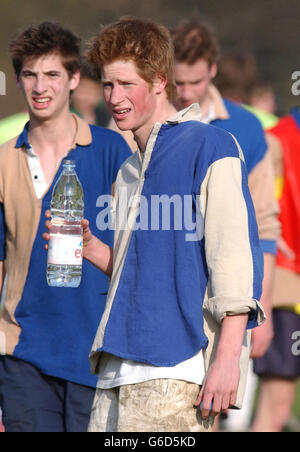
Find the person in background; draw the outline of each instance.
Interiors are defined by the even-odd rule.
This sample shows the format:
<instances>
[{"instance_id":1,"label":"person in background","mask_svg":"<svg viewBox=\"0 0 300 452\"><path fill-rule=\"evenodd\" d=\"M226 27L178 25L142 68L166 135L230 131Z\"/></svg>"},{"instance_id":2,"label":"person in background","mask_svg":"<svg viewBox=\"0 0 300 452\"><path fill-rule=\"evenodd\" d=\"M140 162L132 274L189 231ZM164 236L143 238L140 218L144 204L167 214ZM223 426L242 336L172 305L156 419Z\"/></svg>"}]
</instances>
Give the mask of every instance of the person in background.
<instances>
[{"instance_id":1,"label":"person in background","mask_svg":"<svg viewBox=\"0 0 300 452\"><path fill-rule=\"evenodd\" d=\"M279 239L276 266L274 279L273 300L274 337L270 347L264 356L254 360L254 371L260 378L260 391L257 410L253 421L252 430L257 432L261 431L280 432L288 422L291 414L291 408L295 397L296 385L299 374L298 360L292 353L292 338L294 333L300 327L299 318L299 311L297 273L295 246L299 228L295 214L296 201L293 197L297 190L292 180L296 181L298 169L296 155L292 156L292 149L296 149L298 145L296 137L299 136L299 114L298 109L294 109L290 115L280 120L274 113L274 93L269 84L263 83L259 80L253 82L250 94L245 92L240 101L251 103L244 106L255 113L265 129L267 139L272 155L275 172L275 191L281 210L279 218L282 230L282 235ZM248 60L246 55L242 58L240 53L229 53L222 57L220 63L220 79L227 95L236 99L238 80L232 75L238 65L242 80L247 77L247 64L242 64ZM294 230L293 236L289 236L290 224ZM268 99L267 106L264 99Z\"/></svg>"},{"instance_id":2,"label":"person in background","mask_svg":"<svg viewBox=\"0 0 300 452\"><path fill-rule=\"evenodd\" d=\"M98 79L93 75L85 61L81 64L80 79L78 87L73 92L71 96L71 111L78 115L90 124L106 127L110 119L110 116L103 100L102 87Z\"/></svg>"},{"instance_id":3,"label":"person in background","mask_svg":"<svg viewBox=\"0 0 300 452\"><path fill-rule=\"evenodd\" d=\"M21 134L0 147L0 280L6 272L7 288L0 321L0 403L6 432L43 432L86 431L88 423L97 380L90 372L88 354L104 308L108 284L108 279L86 262L83 268L82 282L78 289L49 288L46 281L47 258L43 245L44 211L49 209L53 187L61 173L64 159L75 160L77 174L83 187L85 204L85 215L89 220L94 234L108 244L112 243L113 231L100 232L96 225L96 218L100 211L97 207L97 197L102 194L110 194L119 168L131 153L126 143L117 133L93 126L70 112L70 95L78 86L80 79L80 39L71 31L54 22L44 22L33 26L19 33L10 43L10 51L15 74L29 113L29 120Z\"/></svg>"},{"instance_id":4,"label":"person in background","mask_svg":"<svg viewBox=\"0 0 300 452\"><path fill-rule=\"evenodd\" d=\"M250 94L249 104L253 107L268 113L271 115L275 115L277 109L276 98L275 94L274 89L271 83L265 80L259 80L253 84Z\"/></svg>"},{"instance_id":5,"label":"person in background","mask_svg":"<svg viewBox=\"0 0 300 452\"><path fill-rule=\"evenodd\" d=\"M277 185L277 195L279 200L280 210L279 218L282 230L282 235L278 243L278 250L274 283L273 304L274 337L270 347L263 357L254 361L254 370L260 378L260 390L257 408L252 427L254 432L281 432L287 424L292 414L292 406L295 399L297 383L300 373L299 347L297 344L300 328L300 254L299 242L300 224L299 217L300 163L299 157L300 135L300 111L298 107L292 110L290 114L284 117L269 131L281 144L281 152L276 153L275 162Z\"/></svg>"},{"instance_id":6,"label":"person in background","mask_svg":"<svg viewBox=\"0 0 300 452\"><path fill-rule=\"evenodd\" d=\"M193 103L197 102L201 109L201 121L222 128L233 134L241 146L249 175L248 182L256 213L261 244L264 254L264 271L263 291L261 300L267 315L267 320L262 327L255 329L252 333L252 357L262 356L268 348L273 336L271 295L272 291L276 249L276 242L280 233L279 223L277 218L278 208L274 192L274 173L271 153L267 145L263 129L257 118L242 107L236 98L232 101L222 96L214 84L214 80L218 73L219 67L219 45L215 34L211 27L205 24L197 22L182 22L171 31L175 50L175 79L177 87L177 96L175 102L176 108L184 108ZM242 90L247 90L254 79L255 71L250 63L249 77L242 80ZM245 409L247 413L247 424L249 424L251 415L246 398ZM235 414L242 419L241 413ZM239 428L245 427L240 424ZM238 78L239 74L234 76Z\"/></svg>"},{"instance_id":7,"label":"person in background","mask_svg":"<svg viewBox=\"0 0 300 452\"><path fill-rule=\"evenodd\" d=\"M132 131L139 149L121 168L117 177L113 210L116 221L115 241L113 250L92 235L87 221L83 221L84 231L84 257L108 275L111 280L106 306L90 356L93 370L98 376L98 387L93 406L89 431L210 431L213 415L232 406L241 407L249 350L244 331L262 322L264 315L259 302L262 277L262 255L258 239L255 215L248 189L246 169L240 148L234 137L223 130L202 124L199 105L193 105L177 113L172 102L175 94L172 41L166 28L152 22L134 18L125 18L103 28L92 42L88 55L89 62L97 70L102 81L105 100L119 129ZM170 217L170 228L136 228L141 212L138 204L124 201L124 190L130 198L151 202L153 195L177 196L190 199L193 219L198 205L198 235L187 236L188 226L176 227ZM157 220L151 207L149 214Z\"/></svg>"},{"instance_id":8,"label":"person in background","mask_svg":"<svg viewBox=\"0 0 300 452\"><path fill-rule=\"evenodd\" d=\"M242 105L249 111L255 114L261 123L265 132L276 124L280 120L276 114L276 97L271 82L263 79L260 75L255 57L252 53L241 51L237 50L224 52L219 58L218 67L218 72L215 81L216 85L224 97ZM267 143L270 136L266 132Z\"/></svg>"}]
</instances>

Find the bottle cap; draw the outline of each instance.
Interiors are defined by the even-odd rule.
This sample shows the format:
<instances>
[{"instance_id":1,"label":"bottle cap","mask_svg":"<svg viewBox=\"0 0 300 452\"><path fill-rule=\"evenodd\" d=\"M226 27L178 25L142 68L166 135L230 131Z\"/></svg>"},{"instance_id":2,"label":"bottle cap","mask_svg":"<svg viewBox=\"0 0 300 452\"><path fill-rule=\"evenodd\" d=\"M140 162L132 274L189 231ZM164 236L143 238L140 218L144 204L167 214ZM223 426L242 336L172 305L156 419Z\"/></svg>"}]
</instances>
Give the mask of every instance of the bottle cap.
<instances>
[{"instance_id":1,"label":"bottle cap","mask_svg":"<svg viewBox=\"0 0 300 452\"><path fill-rule=\"evenodd\" d=\"M64 160L63 165L66 166L74 166L75 168L76 164L75 166L75 161L73 160Z\"/></svg>"}]
</instances>

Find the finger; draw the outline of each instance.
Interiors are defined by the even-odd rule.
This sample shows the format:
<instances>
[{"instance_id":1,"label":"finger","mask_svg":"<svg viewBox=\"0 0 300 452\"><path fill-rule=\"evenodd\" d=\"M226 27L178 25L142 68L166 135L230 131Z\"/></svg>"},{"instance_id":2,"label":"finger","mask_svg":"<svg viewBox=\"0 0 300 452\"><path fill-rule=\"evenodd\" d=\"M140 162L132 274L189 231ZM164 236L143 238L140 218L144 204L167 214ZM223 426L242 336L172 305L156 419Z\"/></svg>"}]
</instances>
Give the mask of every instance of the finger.
<instances>
[{"instance_id":1,"label":"finger","mask_svg":"<svg viewBox=\"0 0 300 452\"><path fill-rule=\"evenodd\" d=\"M49 230L51 230L52 226L52 222L48 220L45 222L45 227Z\"/></svg>"},{"instance_id":2,"label":"finger","mask_svg":"<svg viewBox=\"0 0 300 452\"><path fill-rule=\"evenodd\" d=\"M45 241L49 241L50 239L50 234L48 232L44 232L42 236Z\"/></svg>"},{"instance_id":3,"label":"finger","mask_svg":"<svg viewBox=\"0 0 300 452\"><path fill-rule=\"evenodd\" d=\"M45 212L45 216L46 218L50 218L51 216L51 211L50 210L46 210Z\"/></svg>"},{"instance_id":4,"label":"finger","mask_svg":"<svg viewBox=\"0 0 300 452\"><path fill-rule=\"evenodd\" d=\"M215 393L213 400L213 402L211 411L211 415L215 417L216 416L221 412L222 406L222 397L216 394Z\"/></svg>"},{"instance_id":5,"label":"finger","mask_svg":"<svg viewBox=\"0 0 300 452\"><path fill-rule=\"evenodd\" d=\"M235 392L232 392L230 397L229 406L235 406L237 398L237 391L233 391Z\"/></svg>"},{"instance_id":6,"label":"finger","mask_svg":"<svg viewBox=\"0 0 300 452\"><path fill-rule=\"evenodd\" d=\"M195 402L194 405L196 407L200 406L201 402L202 402L203 394L203 386L202 389L201 389Z\"/></svg>"},{"instance_id":7,"label":"finger","mask_svg":"<svg viewBox=\"0 0 300 452\"><path fill-rule=\"evenodd\" d=\"M225 411L228 410L228 409L230 405L230 394L224 394L222 401L221 407L221 411Z\"/></svg>"},{"instance_id":8,"label":"finger","mask_svg":"<svg viewBox=\"0 0 300 452\"><path fill-rule=\"evenodd\" d=\"M212 394L210 395L205 395L204 399L203 400L200 404L200 407L201 415L203 419L207 419L210 415L212 411L213 407L213 396Z\"/></svg>"}]
</instances>

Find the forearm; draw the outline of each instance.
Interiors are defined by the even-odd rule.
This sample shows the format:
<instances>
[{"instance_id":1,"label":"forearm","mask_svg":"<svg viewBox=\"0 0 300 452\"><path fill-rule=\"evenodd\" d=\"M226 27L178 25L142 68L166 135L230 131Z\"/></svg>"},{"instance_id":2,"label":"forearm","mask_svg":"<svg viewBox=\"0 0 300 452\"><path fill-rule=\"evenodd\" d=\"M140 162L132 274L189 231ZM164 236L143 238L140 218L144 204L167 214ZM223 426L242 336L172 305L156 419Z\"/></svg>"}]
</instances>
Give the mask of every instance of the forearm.
<instances>
[{"instance_id":1,"label":"forearm","mask_svg":"<svg viewBox=\"0 0 300 452\"><path fill-rule=\"evenodd\" d=\"M264 253L264 273L263 286L262 295L260 300L263 306L265 312L267 316L271 313L272 309L272 293L274 276L275 264L275 255L267 253Z\"/></svg>"},{"instance_id":2,"label":"forearm","mask_svg":"<svg viewBox=\"0 0 300 452\"><path fill-rule=\"evenodd\" d=\"M88 246L84 247L84 258L95 266L103 272L109 277L111 277L113 268L113 249L108 246L94 236L89 242Z\"/></svg>"},{"instance_id":3,"label":"forearm","mask_svg":"<svg viewBox=\"0 0 300 452\"><path fill-rule=\"evenodd\" d=\"M212 407L211 414L215 415L228 408L235 405L240 377L240 358L243 341L248 318L248 314L240 314L242 315L227 316L223 319L222 323L220 339L217 348L215 359L208 370L199 395L195 405L198 406L202 403L201 407L202 417L207 418Z\"/></svg>"},{"instance_id":4,"label":"forearm","mask_svg":"<svg viewBox=\"0 0 300 452\"><path fill-rule=\"evenodd\" d=\"M248 314L239 314L241 315L227 316L222 320L221 334L217 349L216 356L216 360L221 359L234 359L239 360L241 352L245 332L248 319Z\"/></svg>"}]
</instances>

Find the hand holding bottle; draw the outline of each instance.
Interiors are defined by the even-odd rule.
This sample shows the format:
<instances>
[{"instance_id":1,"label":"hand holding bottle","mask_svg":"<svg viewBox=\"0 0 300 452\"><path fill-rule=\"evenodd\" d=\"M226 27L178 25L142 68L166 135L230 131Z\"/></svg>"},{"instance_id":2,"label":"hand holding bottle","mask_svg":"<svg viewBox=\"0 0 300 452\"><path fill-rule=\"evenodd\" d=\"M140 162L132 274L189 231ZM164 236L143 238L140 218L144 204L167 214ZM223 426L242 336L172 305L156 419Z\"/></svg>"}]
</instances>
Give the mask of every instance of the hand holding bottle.
<instances>
[{"instance_id":1,"label":"hand holding bottle","mask_svg":"<svg viewBox=\"0 0 300 452\"><path fill-rule=\"evenodd\" d=\"M82 257L90 262L102 271L109 277L111 277L113 268L113 251L110 247L105 244L92 234L89 225L89 221L86 219L82 219L81 223L82 231ZM45 213L46 220L45 225L48 232L43 233L43 238L48 242L50 238L51 229L54 227L50 219L51 217L51 213L48 209ZM48 244L46 244L44 249L48 250Z\"/></svg>"},{"instance_id":2,"label":"hand holding bottle","mask_svg":"<svg viewBox=\"0 0 300 452\"><path fill-rule=\"evenodd\" d=\"M82 269L82 232L81 221L84 213L83 190L75 170L75 162L70 160L63 161L63 170L54 187L51 202L51 213L52 225L48 250L47 273L47 281L49 286L54 287L78 287L81 281Z\"/></svg>"}]
</instances>

